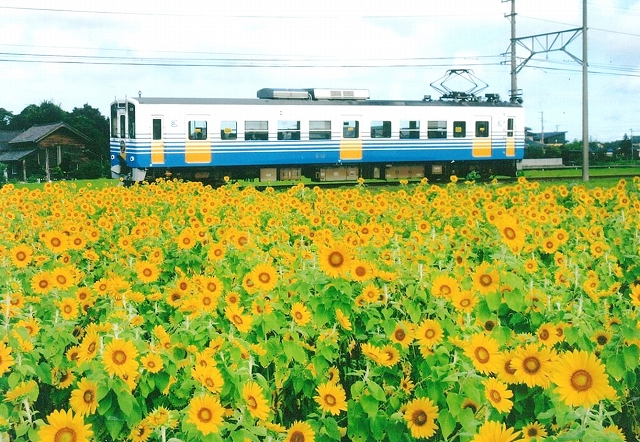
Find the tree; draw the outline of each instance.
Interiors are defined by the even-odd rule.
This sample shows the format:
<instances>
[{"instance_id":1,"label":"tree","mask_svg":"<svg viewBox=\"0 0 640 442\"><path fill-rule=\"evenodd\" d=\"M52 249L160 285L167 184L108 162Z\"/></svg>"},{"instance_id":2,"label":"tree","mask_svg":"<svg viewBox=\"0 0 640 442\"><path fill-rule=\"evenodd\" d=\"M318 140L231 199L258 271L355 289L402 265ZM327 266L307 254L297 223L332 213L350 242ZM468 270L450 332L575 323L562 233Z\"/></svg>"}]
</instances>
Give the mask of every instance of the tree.
<instances>
[{"instance_id":1,"label":"tree","mask_svg":"<svg viewBox=\"0 0 640 442\"><path fill-rule=\"evenodd\" d=\"M3 108L0 108L0 130L4 130L8 129L14 116L13 113Z\"/></svg>"},{"instance_id":2,"label":"tree","mask_svg":"<svg viewBox=\"0 0 640 442\"><path fill-rule=\"evenodd\" d=\"M66 113L60 106L49 101L44 101L39 105L29 105L19 114L13 117L9 126L10 129L17 130L26 130L35 125L50 124L63 121Z\"/></svg>"},{"instance_id":3,"label":"tree","mask_svg":"<svg viewBox=\"0 0 640 442\"><path fill-rule=\"evenodd\" d=\"M85 151L92 161L98 161L102 163L106 163L109 156L109 122L107 118L100 114L99 110L86 104L81 108L74 108L72 112L67 114L63 121L81 133L90 138L91 142L87 144Z\"/></svg>"}]
</instances>

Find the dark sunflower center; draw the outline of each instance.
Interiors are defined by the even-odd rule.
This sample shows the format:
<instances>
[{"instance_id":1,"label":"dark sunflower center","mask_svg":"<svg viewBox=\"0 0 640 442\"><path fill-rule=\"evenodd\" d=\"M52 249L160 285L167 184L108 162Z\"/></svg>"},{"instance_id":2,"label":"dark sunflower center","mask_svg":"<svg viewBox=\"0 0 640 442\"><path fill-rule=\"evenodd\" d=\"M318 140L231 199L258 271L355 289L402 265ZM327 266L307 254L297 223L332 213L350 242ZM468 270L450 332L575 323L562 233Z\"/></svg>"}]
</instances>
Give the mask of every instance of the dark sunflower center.
<instances>
[{"instance_id":1,"label":"dark sunflower center","mask_svg":"<svg viewBox=\"0 0 640 442\"><path fill-rule=\"evenodd\" d=\"M541 365L539 360L535 357L531 356L524 359L523 363L523 367L525 371L529 374L533 374L537 373L540 369Z\"/></svg>"},{"instance_id":2,"label":"dark sunflower center","mask_svg":"<svg viewBox=\"0 0 640 442\"><path fill-rule=\"evenodd\" d=\"M113 362L117 365L122 365L127 362L127 357L126 353L120 350L118 350L113 353L112 358Z\"/></svg>"},{"instance_id":3,"label":"dark sunflower center","mask_svg":"<svg viewBox=\"0 0 640 442\"><path fill-rule=\"evenodd\" d=\"M413 414L411 418L412 422L416 425L421 426L425 425L427 423L428 417L425 411L423 410L416 410Z\"/></svg>"},{"instance_id":4,"label":"dark sunflower center","mask_svg":"<svg viewBox=\"0 0 640 442\"><path fill-rule=\"evenodd\" d=\"M578 369L572 374L570 379L570 383L573 389L579 392L582 392L590 389L593 385L593 379L591 375L588 371L582 369Z\"/></svg>"},{"instance_id":5,"label":"dark sunflower center","mask_svg":"<svg viewBox=\"0 0 640 442\"><path fill-rule=\"evenodd\" d=\"M488 362L490 358L490 354L488 350L486 348L482 347L477 347L474 352L476 359L477 360L481 363L486 363Z\"/></svg>"}]
</instances>

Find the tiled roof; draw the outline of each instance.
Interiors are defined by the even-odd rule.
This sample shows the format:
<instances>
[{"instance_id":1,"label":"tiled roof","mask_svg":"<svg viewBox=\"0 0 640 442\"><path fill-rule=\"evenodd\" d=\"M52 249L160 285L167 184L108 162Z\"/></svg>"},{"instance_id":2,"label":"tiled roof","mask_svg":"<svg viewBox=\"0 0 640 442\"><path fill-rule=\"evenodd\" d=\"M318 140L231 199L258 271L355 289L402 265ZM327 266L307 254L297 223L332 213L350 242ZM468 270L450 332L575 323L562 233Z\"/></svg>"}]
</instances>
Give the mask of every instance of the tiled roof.
<instances>
[{"instance_id":1,"label":"tiled roof","mask_svg":"<svg viewBox=\"0 0 640 442\"><path fill-rule=\"evenodd\" d=\"M82 139L89 140L86 136L64 123L60 122L60 123L49 124L33 126L20 134L10 141L10 144L31 142L33 143L37 143L46 137L59 129L64 128L70 131Z\"/></svg>"},{"instance_id":2,"label":"tiled roof","mask_svg":"<svg viewBox=\"0 0 640 442\"><path fill-rule=\"evenodd\" d=\"M27 149L25 150L7 151L0 153L0 162L5 162L18 161L29 155L37 149Z\"/></svg>"}]
</instances>

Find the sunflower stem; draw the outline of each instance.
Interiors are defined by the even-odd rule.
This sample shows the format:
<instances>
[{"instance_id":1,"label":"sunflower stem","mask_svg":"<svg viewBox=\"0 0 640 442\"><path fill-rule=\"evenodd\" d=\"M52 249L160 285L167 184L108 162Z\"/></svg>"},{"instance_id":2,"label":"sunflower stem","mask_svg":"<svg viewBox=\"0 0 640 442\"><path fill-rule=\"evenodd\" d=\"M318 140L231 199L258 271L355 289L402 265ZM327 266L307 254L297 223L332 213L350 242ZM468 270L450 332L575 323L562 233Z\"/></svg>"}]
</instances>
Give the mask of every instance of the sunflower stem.
<instances>
[{"instance_id":1,"label":"sunflower stem","mask_svg":"<svg viewBox=\"0 0 640 442\"><path fill-rule=\"evenodd\" d=\"M166 428L167 427L163 426L161 428L161 438L162 442L166 442Z\"/></svg>"},{"instance_id":2,"label":"sunflower stem","mask_svg":"<svg viewBox=\"0 0 640 442\"><path fill-rule=\"evenodd\" d=\"M33 426L32 414L30 409L29 402L27 398L26 397L23 401L23 403L27 417L28 420L31 426Z\"/></svg>"}]
</instances>

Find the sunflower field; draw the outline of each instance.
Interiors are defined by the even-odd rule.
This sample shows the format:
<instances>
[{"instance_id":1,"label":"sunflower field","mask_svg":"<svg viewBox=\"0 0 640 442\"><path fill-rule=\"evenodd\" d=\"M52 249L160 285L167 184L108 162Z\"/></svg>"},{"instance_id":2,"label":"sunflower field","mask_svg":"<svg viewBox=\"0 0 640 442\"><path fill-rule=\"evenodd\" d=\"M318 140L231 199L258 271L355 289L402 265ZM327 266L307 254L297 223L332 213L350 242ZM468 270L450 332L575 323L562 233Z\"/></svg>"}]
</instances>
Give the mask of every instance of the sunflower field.
<instances>
[{"instance_id":1,"label":"sunflower field","mask_svg":"<svg viewBox=\"0 0 640 442\"><path fill-rule=\"evenodd\" d=\"M79 187L70 182L49 183L35 190L6 185L0 189L0 283L0 441L80 442L85 441L282 441L291 442L358 441L605 441L638 440L640 430L640 179L620 180L614 187L587 187L582 184L540 186L521 177L515 184L458 182L454 176L449 184L433 185L425 181L392 188L370 188L361 180L357 186L331 190L300 184L284 190L243 188L230 183L219 188L173 180L123 187Z\"/></svg>"}]
</instances>

